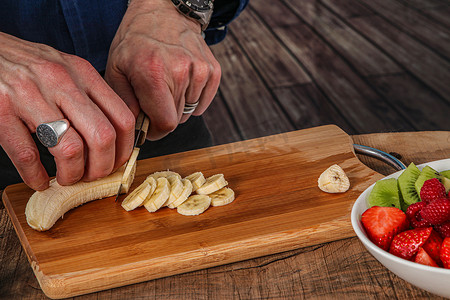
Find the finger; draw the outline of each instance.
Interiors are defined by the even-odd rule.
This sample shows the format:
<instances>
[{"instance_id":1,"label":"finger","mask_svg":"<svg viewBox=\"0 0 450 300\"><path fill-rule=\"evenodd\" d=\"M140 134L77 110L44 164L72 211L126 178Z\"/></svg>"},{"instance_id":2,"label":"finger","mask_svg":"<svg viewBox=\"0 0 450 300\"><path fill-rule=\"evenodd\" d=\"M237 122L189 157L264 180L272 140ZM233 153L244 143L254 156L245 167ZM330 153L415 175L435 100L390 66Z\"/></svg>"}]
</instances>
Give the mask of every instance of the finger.
<instances>
[{"instance_id":1,"label":"finger","mask_svg":"<svg viewBox=\"0 0 450 300\"><path fill-rule=\"evenodd\" d=\"M221 76L221 69L220 65L209 50L208 55L212 66L212 70L209 77L207 82L199 98L199 104L196 109L193 113L194 116L198 116L204 113L204 112L209 106L216 94L220 84Z\"/></svg>"},{"instance_id":2,"label":"finger","mask_svg":"<svg viewBox=\"0 0 450 300\"><path fill-rule=\"evenodd\" d=\"M190 81L189 79L190 84L186 92L186 97L185 103L193 104L200 100L201 95L203 90L207 83L213 70L212 69L212 65L205 61L197 61L192 64L192 71L190 77ZM183 123L189 118L190 114L183 114L180 122Z\"/></svg>"},{"instance_id":3,"label":"finger","mask_svg":"<svg viewBox=\"0 0 450 300\"><path fill-rule=\"evenodd\" d=\"M115 147L116 147L114 168L112 169L115 170L126 162L131 154L134 142L135 117L134 113L138 114L140 109L133 90L125 77L119 76L114 83L118 94L113 91L99 75L95 84L87 86L86 89L89 96L102 111L114 127L116 134ZM126 106L129 102L131 107ZM117 95L122 95L122 99ZM135 111L133 112L129 109L131 108Z\"/></svg>"},{"instance_id":4,"label":"finger","mask_svg":"<svg viewBox=\"0 0 450 300\"><path fill-rule=\"evenodd\" d=\"M59 107L66 117L70 122L72 128L75 129L83 140L85 149L85 168L83 180L90 181L107 176L112 172L115 162L115 151L116 133L114 128L110 121L104 114L100 108L84 93L75 93L72 91L71 95L62 96L62 99L58 99Z\"/></svg>"},{"instance_id":5,"label":"finger","mask_svg":"<svg viewBox=\"0 0 450 300\"><path fill-rule=\"evenodd\" d=\"M0 136L0 144L8 155L25 183L31 188L35 190L43 190L47 188L49 183L49 177L45 169L40 161L39 153L35 143L31 136L29 131L22 121L14 117L2 117L0 123L0 130L2 133Z\"/></svg>"}]
</instances>

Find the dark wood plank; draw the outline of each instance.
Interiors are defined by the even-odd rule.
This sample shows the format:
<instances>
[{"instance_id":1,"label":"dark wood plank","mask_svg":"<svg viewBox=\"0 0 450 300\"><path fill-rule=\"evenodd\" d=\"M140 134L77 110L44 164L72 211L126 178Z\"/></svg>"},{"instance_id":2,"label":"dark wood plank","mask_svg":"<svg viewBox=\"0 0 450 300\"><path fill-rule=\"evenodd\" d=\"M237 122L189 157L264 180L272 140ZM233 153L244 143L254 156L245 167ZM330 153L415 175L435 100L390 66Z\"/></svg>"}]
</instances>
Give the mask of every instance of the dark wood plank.
<instances>
[{"instance_id":1,"label":"dark wood plank","mask_svg":"<svg viewBox=\"0 0 450 300\"><path fill-rule=\"evenodd\" d=\"M264 20L278 35L283 42L306 68L317 85L333 103L358 133L388 131L404 128L404 122L397 112L391 109L388 104L375 93L367 83L362 80L342 58L311 30L308 25L298 26L278 27L269 14L265 14L265 8L273 2L266 0L254 0L253 3L259 14ZM293 13L284 5L282 14L287 16Z\"/></svg>"},{"instance_id":2,"label":"dark wood plank","mask_svg":"<svg viewBox=\"0 0 450 300\"><path fill-rule=\"evenodd\" d=\"M220 88L222 95L234 118L242 137L246 139L279 133L293 130L294 128L274 99L271 93L252 66L250 62L239 46L233 35L233 28L230 29L230 34L224 42L218 47L212 47L213 53L221 64L223 74Z\"/></svg>"},{"instance_id":3,"label":"dark wood plank","mask_svg":"<svg viewBox=\"0 0 450 300\"><path fill-rule=\"evenodd\" d=\"M356 1L345 1L323 0L319 0L319 4L320 3L325 5L331 9L336 12L345 19L355 17L367 16L375 14L375 12L364 5Z\"/></svg>"},{"instance_id":4,"label":"dark wood plank","mask_svg":"<svg viewBox=\"0 0 450 300\"><path fill-rule=\"evenodd\" d=\"M297 129L308 128L321 125L332 124L337 125L349 134L353 134L355 131L353 128L340 113L338 109L320 92L314 84L307 84L305 85L295 86L275 89L274 92L286 112L294 123Z\"/></svg>"},{"instance_id":5,"label":"dark wood plank","mask_svg":"<svg viewBox=\"0 0 450 300\"><path fill-rule=\"evenodd\" d=\"M389 23L379 16L371 16L369 17L353 18L348 20L354 27L369 39L383 49L407 70L420 80L425 83L435 91L443 98L450 100L450 85L448 84L450 76L450 63L439 56ZM443 108L449 107L445 105Z\"/></svg>"},{"instance_id":6,"label":"dark wood plank","mask_svg":"<svg viewBox=\"0 0 450 300\"><path fill-rule=\"evenodd\" d=\"M301 1L286 1L289 7L318 33L324 39L363 76L387 74L397 72L401 70L399 66L366 39L350 27L342 20L333 14L317 0L303 0ZM254 3L265 3L262 1L254 1Z\"/></svg>"},{"instance_id":7,"label":"dark wood plank","mask_svg":"<svg viewBox=\"0 0 450 300\"><path fill-rule=\"evenodd\" d=\"M395 107L402 114L403 118L413 125L416 130L424 131L425 130L434 130L437 128L444 130L450 130L450 126L449 117L450 107L446 110L441 108L446 107L445 100L408 74L399 74L395 75L378 76L367 79L383 97L390 100L390 104Z\"/></svg>"},{"instance_id":8,"label":"dark wood plank","mask_svg":"<svg viewBox=\"0 0 450 300\"><path fill-rule=\"evenodd\" d=\"M218 145L238 141L242 139L231 115L228 110L219 90L219 92L214 99L207 110L203 115L204 119L208 126L213 138L214 145Z\"/></svg>"},{"instance_id":9,"label":"dark wood plank","mask_svg":"<svg viewBox=\"0 0 450 300\"><path fill-rule=\"evenodd\" d=\"M358 0L376 11L387 21L395 25L397 28L419 40L441 55L449 59L450 57L450 32L449 28L441 26L439 23L435 23L425 17L415 10L398 2L391 0Z\"/></svg>"},{"instance_id":10,"label":"dark wood plank","mask_svg":"<svg viewBox=\"0 0 450 300\"><path fill-rule=\"evenodd\" d=\"M436 8L440 8L445 7L449 5L449 2L446 0L425 0L427 1L421 0L396 0L406 5L414 8L421 9Z\"/></svg>"},{"instance_id":11,"label":"dark wood plank","mask_svg":"<svg viewBox=\"0 0 450 300\"><path fill-rule=\"evenodd\" d=\"M272 33L255 15L252 10L247 9L242 14L233 26L236 30L232 31L247 55L251 58L252 63L258 72L270 88L307 83L312 81L301 67L285 48L278 42L276 37ZM294 26L302 23L296 18L288 18L284 21ZM271 9L271 15L278 13ZM274 6L275 10L279 6Z\"/></svg>"},{"instance_id":12,"label":"dark wood plank","mask_svg":"<svg viewBox=\"0 0 450 300\"><path fill-rule=\"evenodd\" d=\"M440 23L443 26L450 28L450 6L446 6L448 7L444 7L436 8L426 9L422 11L423 14L436 22Z\"/></svg>"}]
</instances>

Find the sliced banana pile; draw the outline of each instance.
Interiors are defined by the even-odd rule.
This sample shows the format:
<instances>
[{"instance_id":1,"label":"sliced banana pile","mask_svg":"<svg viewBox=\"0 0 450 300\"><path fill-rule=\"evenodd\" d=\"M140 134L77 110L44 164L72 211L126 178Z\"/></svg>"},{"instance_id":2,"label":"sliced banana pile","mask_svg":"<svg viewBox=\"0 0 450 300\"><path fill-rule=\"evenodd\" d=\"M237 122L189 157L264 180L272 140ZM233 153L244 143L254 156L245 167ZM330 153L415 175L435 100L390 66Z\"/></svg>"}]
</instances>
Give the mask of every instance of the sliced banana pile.
<instances>
[{"instance_id":1,"label":"sliced banana pile","mask_svg":"<svg viewBox=\"0 0 450 300\"><path fill-rule=\"evenodd\" d=\"M210 177L205 178L202 172L196 172L183 178L177 173L172 171L160 171L152 174L147 177L144 182L131 192L122 202L122 207L128 211L144 206L150 212L155 212L159 209L166 206L172 209L177 209L177 212L183 215L198 215L204 212L211 206L221 206L231 203L235 198L235 194L233 190L227 187L228 183L225 179L223 174L216 174Z\"/></svg>"},{"instance_id":2,"label":"sliced banana pile","mask_svg":"<svg viewBox=\"0 0 450 300\"><path fill-rule=\"evenodd\" d=\"M350 182L347 176L342 168L339 165L335 164L325 170L320 176L318 180L318 187L323 191L329 193L342 193L348 190L350 186Z\"/></svg>"}]
</instances>

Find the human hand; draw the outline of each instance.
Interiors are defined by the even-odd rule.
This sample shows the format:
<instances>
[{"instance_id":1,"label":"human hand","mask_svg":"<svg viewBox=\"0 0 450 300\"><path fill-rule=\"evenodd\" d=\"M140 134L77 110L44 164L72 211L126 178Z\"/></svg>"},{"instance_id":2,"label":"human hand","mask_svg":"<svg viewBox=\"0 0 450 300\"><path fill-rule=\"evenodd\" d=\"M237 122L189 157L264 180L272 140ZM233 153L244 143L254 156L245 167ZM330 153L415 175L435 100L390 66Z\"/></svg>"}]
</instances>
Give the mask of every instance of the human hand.
<instances>
[{"instance_id":1,"label":"human hand","mask_svg":"<svg viewBox=\"0 0 450 300\"><path fill-rule=\"evenodd\" d=\"M65 54L45 45L27 42L0 32L0 144L11 159L25 183L35 190L42 190L48 187L49 177L39 159L39 153L31 135L39 124L64 119L69 120L70 126L58 145L49 149L50 153L54 156L57 168L57 181L63 185L73 184L81 179L88 181L106 176L125 162L132 151L135 119L128 107L108 85L88 62L76 56Z\"/></svg>"},{"instance_id":2,"label":"human hand","mask_svg":"<svg viewBox=\"0 0 450 300\"><path fill-rule=\"evenodd\" d=\"M160 139L175 129L179 123L185 122L190 116L182 113L185 103L200 103L192 115L201 115L210 104L216 93L220 82L221 72L220 66L202 37L200 25L180 14L169 0L133 0L128 8L111 46L105 75L105 79L115 91L128 105L136 116L141 108L150 118L150 126L147 138L151 140Z\"/></svg>"}]
</instances>

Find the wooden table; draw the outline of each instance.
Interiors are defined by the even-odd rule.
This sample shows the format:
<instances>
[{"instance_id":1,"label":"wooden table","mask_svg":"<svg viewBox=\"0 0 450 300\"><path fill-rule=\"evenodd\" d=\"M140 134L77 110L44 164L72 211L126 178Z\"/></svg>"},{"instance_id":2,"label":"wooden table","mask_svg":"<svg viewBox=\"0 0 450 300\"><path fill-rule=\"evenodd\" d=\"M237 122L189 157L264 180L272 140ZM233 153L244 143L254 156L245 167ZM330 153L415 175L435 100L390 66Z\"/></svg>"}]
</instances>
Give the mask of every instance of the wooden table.
<instances>
[{"instance_id":1,"label":"wooden table","mask_svg":"<svg viewBox=\"0 0 450 300\"><path fill-rule=\"evenodd\" d=\"M80 299L270 299L337 298L354 299L376 298L381 299L427 299L435 296L409 284L386 269L369 254L356 237L345 239L231 264L132 285L78 297ZM39 287L4 207L0 203L0 299L47 299ZM406 165L412 161L417 164L450 157L450 132L412 132L410 133L390 133L357 135L352 137L355 143L374 147L387 152L394 152ZM392 168L372 158L360 157L361 161L373 169L383 174L393 173Z\"/></svg>"}]
</instances>

